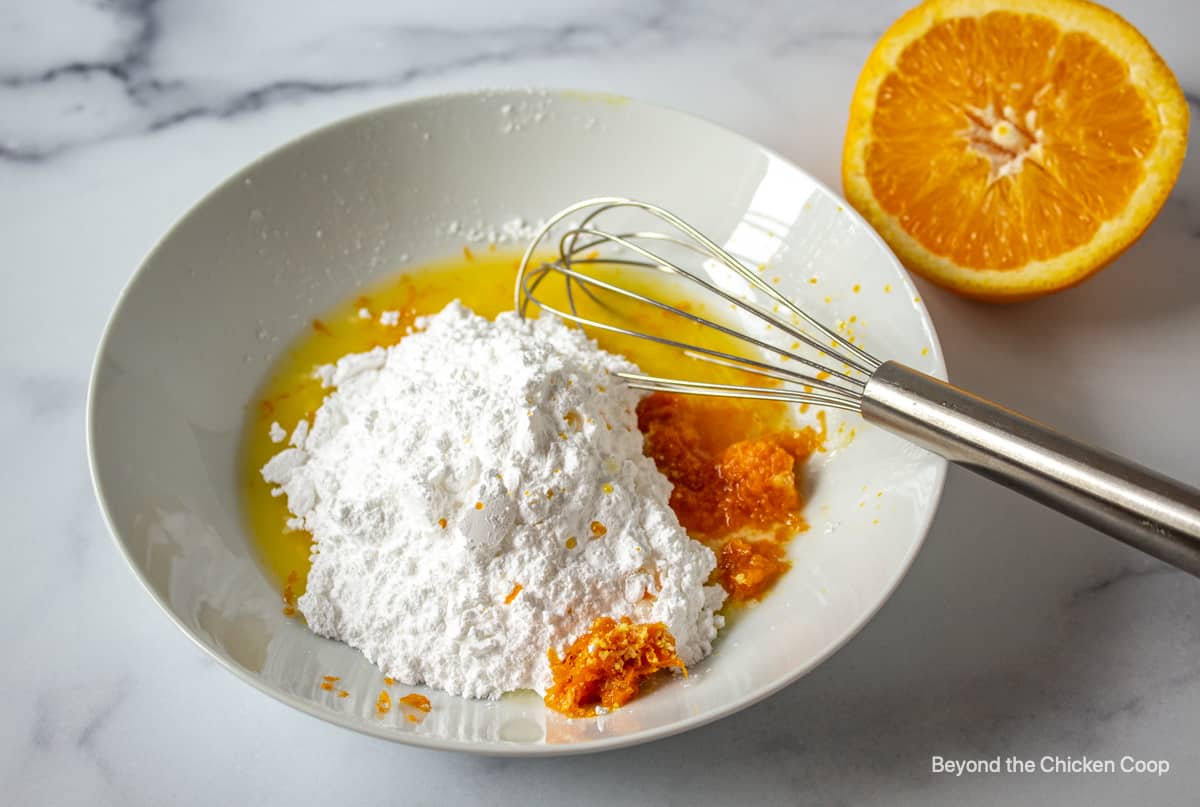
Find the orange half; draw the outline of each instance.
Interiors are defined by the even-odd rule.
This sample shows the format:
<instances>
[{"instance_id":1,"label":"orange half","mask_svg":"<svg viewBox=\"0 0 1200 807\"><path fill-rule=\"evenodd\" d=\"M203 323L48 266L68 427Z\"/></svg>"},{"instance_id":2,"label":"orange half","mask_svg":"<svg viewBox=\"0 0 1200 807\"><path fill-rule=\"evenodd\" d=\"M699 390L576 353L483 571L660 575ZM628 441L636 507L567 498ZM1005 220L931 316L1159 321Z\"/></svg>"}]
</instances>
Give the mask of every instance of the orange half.
<instances>
[{"instance_id":1,"label":"orange half","mask_svg":"<svg viewBox=\"0 0 1200 807\"><path fill-rule=\"evenodd\" d=\"M1084 0L930 0L904 14L884 35L869 57L854 92L843 154L843 185L848 201L867 218L911 270L954 291L980 299L1008 301L1040 296L1078 283L1108 263L1139 237L1163 204L1178 175L1186 148L1188 105L1173 74L1141 34L1115 13Z\"/></svg>"}]
</instances>

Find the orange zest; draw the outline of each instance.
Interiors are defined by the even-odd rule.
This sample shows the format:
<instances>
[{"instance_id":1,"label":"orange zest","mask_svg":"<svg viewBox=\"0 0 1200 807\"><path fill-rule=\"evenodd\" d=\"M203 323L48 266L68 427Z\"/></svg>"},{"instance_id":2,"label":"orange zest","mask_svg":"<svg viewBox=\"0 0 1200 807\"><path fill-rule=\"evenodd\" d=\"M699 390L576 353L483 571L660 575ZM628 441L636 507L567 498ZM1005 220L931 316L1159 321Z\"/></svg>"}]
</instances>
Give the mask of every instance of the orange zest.
<instances>
[{"instance_id":1,"label":"orange zest","mask_svg":"<svg viewBox=\"0 0 1200 807\"><path fill-rule=\"evenodd\" d=\"M718 581L728 594L727 603L736 604L760 599L788 568L784 544L807 526L800 511L803 504L798 485L798 467L814 453L823 449L825 430L824 412L818 413L821 431L808 427L797 429L779 428L787 423L781 412L777 421L756 402L705 399L656 392L640 401L637 409L639 428L644 435L646 453L673 485L670 503L682 526L718 554ZM746 540L747 535L762 536L757 540Z\"/></svg>"},{"instance_id":2,"label":"orange zest","mask_svg":"<svg viewBox=\"0 0 1200 807\"><path fill-rule=\"evenodd\" d=\"M295 593L295 588L299 583L299 575L294 569L287 576L282 593L282 597L284 605L282 611L285 616L290 617L297 615L297 597Z\"/></svg>"},{"instance_id":3,"label":"orange zest","mask_svg":"<svg viewBox=\"0 0 1200 807\"><path fill-rule=\"evenodd\" d=\"M636 696L644 679L663 669L677 667L687 676L686 668L676 654L674 638L663 623L635 624L626 616L618 622L610 617L600 617L595 620L589 630L574 641L561 659L553 648L548 653L554 682L543 699L548 707L570 717L595 716L598 706L608 710L618 708Z\"/></svg>"},{"instance_id":4,"label":"orange zest","mask_svg":"<svg viewBox=\"0 0 1200 807\"><path fill-rule=\"evenodd\" d=\"M718 555L718 568L720 583L734 601L743 602L760 599L781 575L790 568L790 564L784 557L784 547L778 543L770 540L749 541L735 537L722 546Z\"/></svg>"},{"instance_id":5,"label":"orange zest","mask_svg":"<svg viewBox=\"0 0 1200 807\"><path fill-rule=\"evenodd\" d=\"M1174 76L1143 36L1117 14L1085 0L928 0L902 16L881 38L865 64L853 97L842 159L843 186L847 199L867 219L911 270L962 295L993 301L1012 301L1040 296L1077 284L1110 262L1138 238L1161 208L1179 173L1187 141L1188 106Z\"/></svg>"},{"instance_id":6,"label":"orange zest","mask_svg":"<svg viewBox=\"0 0 1200 807\"><path fill-rule=\"evenodd\" d=\"M729 434L748 434L761 430L762 424L736 424L736 418L754 417L754 410L745 408L745 402L701 399L659 392L642 399L637 408L639 428L645 437L645 452L673 485L670 505L685 528L708 540L749 528L761 529L788 528L793 532L804 527L799 511L802 505L796 482L796 462L805 460L820 445L820 437L814 429L788 430L730 443Z\"/></svg>"},{"instance_id":7,"label":"orange zest","mask_svg":"<svg viewBox=\"0 0 1200 807\"><path fill-rule=\"evenodd\" d=\"M425 696L418 693L410 693L398 699L400 703L417 709L426 713L430 712L432 708L430 700Z\"/></svg>"}]
</instances>

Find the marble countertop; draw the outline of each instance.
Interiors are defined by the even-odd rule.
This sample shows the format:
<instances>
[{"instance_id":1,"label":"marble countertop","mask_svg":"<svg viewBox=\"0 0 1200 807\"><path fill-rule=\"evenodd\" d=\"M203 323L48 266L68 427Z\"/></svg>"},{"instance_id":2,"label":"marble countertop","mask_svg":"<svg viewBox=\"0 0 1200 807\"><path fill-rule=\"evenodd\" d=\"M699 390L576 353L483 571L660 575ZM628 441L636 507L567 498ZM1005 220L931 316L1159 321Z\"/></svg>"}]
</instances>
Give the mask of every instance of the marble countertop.
<instances>
[{"instance_id":1,"label":"marble countertop","mask_svg":"<svg viewBox=\"0 0 1200 807\"><path fill-rule=\"evenodd\" d=\"M715 724L644 747L589 757L533 761L488 759L405 748L347 732L288 709L244 685L184 639L140 588L111 543L91 492L84 449L84 396L93 350L121 286L156 239L212 186L251 159L310 128L376 105L451 89L548 84L629 94L710 117L772 147L835 187L848 99L865 54L906 0L739 4L656 0L426 4L332 3L154 0L48 0L0 7L0 218L5 248L0 299L0 477L9 553L0 604L8 704L0 728L0 779L7 804L409 803L762 803L767 804L1194 803L1200 776L1200 582L968 474L953 470L931 535L909 576L875 620L829 662L770 700ZM952 378L972 389L1184 479L1200 480L1196 400L1200 376L1200 166L1194 153L1158 220L1118 264L1072 293L1017 307L983 307L922 287L944 342ZM1176 71L1196 117L1200 112L1200 4L1122 0L1115 6L1144 32ZM933 755L1166 759L1167 775L949 775L930 772Z\"/></svg>"}]
</instances>

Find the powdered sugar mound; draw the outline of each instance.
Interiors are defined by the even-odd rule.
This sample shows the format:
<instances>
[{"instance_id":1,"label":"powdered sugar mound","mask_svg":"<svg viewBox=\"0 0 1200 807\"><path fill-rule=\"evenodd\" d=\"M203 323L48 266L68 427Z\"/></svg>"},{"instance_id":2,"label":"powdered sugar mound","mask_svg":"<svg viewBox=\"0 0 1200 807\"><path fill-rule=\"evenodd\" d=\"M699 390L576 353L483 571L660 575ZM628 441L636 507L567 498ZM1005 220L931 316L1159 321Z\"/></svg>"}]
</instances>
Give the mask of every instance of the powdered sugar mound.
<instances>
[{"instance_id":1,"label":"powdered sugar mound","mask_svg":"<svg viewBox=\"0 0 1200 807\"><path fill-rule=\"evenodd\" d=\"M544 692L551 680L546 650L565 646L601 615L666 622L684 662L691 665L708 654L720 623L721 587L704 585L716 563L712 552L686 535L668 505L670 484L644 455L634 409L640 396L611 374L636 369L553 317L529 322L507 313L490 323L457 303L418 323L419 330L392 347L346 357L317 373L327 385L336 386L300 437L263 467L263 477L286 493L295 526L312 532L316 544L301 610L313 631L357 647L387 674L408 684L424 683L460 695L494 698L507 691L529 688Z\"/></svg>"}]
</instances>

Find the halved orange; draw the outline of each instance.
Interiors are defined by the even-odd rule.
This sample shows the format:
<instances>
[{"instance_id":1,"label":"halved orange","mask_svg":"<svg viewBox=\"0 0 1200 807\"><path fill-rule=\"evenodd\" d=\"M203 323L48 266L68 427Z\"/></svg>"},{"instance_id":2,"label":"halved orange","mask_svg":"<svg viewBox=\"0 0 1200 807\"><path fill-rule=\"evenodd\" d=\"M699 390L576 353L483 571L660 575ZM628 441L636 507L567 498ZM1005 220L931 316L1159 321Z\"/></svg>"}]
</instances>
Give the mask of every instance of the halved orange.
<instances>
[{"instance_id":1,"label":"halved orange","mask_svg":"<svg viewBox=\"0 0 1200 807\"><path fill-rule=\"evenodd\" d=\"M911 270L966 296L996 301L1025 300L1077 284L1113 259L1140 236L1163 204L1178 175L1186 147L1189 109L1176 79L1142 34L1113 12L1084 0L929 0L904 14L883 36L867 60L854 93L842 161L844 191L850 203L867 218Z\"/></svg>"}]
</instances>

